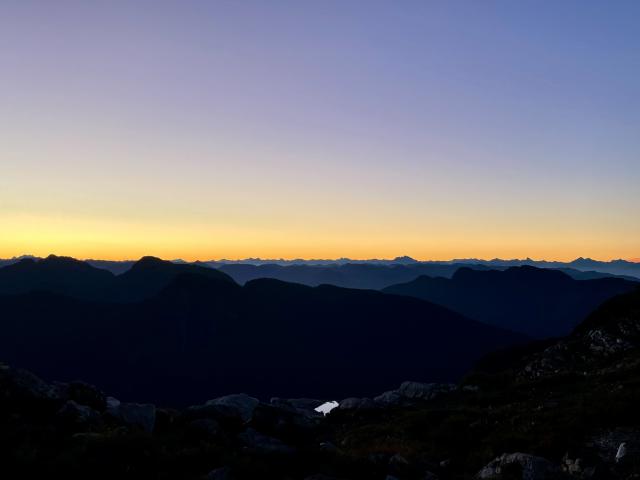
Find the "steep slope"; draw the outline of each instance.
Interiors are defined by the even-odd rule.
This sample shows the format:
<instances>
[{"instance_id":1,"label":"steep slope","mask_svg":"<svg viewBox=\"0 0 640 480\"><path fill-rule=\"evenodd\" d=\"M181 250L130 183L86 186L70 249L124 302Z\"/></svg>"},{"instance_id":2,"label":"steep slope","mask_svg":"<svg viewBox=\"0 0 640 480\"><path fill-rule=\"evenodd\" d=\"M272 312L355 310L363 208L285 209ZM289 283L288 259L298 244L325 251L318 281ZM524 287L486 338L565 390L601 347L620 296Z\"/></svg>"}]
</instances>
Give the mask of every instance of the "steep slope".
<instances>
[{"instance_id":1,"label":"steep slope","mask_svg":"<svg viewBox=\"0 0 640 480\"><path fill-rule=\"evenodd\" d=\"M617 296L605 302L585 319L570 335L529 358L521 374L534 378L545 377L554 375L581 374L588 371L590 375L605 375L614 372L620 373L626 370L637 370L640 365L640 288L624 294Z\"/></svg>"},{"instance_id":2,"label":"steep slope","mask_svg":"<svg viewBox=\"0 0 640 480\"><path fill-rule=\"evenodd\" d=\"M21 365L47 377L64 380L79 378L87 379L125 398L181 404L235 391L248 391L261 396L279 395L300 396L367 395L390 388L408 377L428 381L456 380L481 355L496 348L524 341L522 336L469 320L446 309L421 300L369 291L351 290L325 286L314 288L272 280L258 280L241 287L225 280L194 274L177 276L159 295L139 303L94 303L41 293L1 297L0 351L4 360Z\"/></svg>"},{"instance_id":3,"label":"steep slope","mask_svg":"<svg viewBox=\"0 0 640 480\"><path fill-rule=\"evenodd\" d=\"M512 268L502 271L480 271L463 268L458 270L451 279L420 277L411 282L387 287L383 292L412 296L440 304L476 320L527 334L538 338L565 335L601 303L615 295L635 289L638 283L616 278L607 278L578 281L559 271L525 266Z\"/></svg>"}]
</instances>

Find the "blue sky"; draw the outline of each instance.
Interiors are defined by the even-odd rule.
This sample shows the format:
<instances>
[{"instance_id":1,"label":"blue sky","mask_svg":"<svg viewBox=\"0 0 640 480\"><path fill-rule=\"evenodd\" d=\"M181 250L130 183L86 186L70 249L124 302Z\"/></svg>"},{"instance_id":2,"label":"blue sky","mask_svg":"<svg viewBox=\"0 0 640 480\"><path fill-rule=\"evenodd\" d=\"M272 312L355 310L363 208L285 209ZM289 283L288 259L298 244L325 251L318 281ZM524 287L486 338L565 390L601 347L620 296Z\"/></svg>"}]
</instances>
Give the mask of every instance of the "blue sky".
<instances>
[{"instance_id":1,"label":"blue sky","mask_svg":"<svg viewBox=\"0 0 640 480\"><path fill-rule=\"evenodd\" d=\"M49 253L122 258L146 254L190 258L261 256L292 257L379 257L409 254L419 258L526 256L564 259L582 255L602 258L637 257L640 249L640 43L638 2L546 1L527 2L257 1L60 2L4 1L0 6L0 202L0 254Z\"/></svg>"}]
</instances>

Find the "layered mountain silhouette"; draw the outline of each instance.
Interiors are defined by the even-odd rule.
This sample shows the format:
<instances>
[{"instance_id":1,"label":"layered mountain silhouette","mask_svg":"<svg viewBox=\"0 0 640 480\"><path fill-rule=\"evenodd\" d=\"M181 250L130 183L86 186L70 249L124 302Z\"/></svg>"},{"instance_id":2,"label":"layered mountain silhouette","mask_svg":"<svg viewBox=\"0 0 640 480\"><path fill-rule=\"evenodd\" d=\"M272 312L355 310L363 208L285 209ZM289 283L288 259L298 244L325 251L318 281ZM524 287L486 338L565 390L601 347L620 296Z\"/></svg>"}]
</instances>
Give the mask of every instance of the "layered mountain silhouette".
<instances>
[{"instance_id":1,"label":"layered mountain silhouette","mask_svg":"<svg viewBox=\"0 0 640 480\"><path fill-rule=\"evenodd\" d=\"M465 268L458 269L451 279L422 276L410 282L385 288L383 292L411 296L427 300L447 307L471 318L490 324L540 338L565 335L601 303L614 296L635 289L638 284L624 279L614 278L602 278L587 280L576 280L558 270L522 266L509 268L503 271L494 270L482 271Z\"/></svg>"},{"instance_id":2,"label":"layered mountain silhouette","mask_svg":"<svg viewBox=\"0 0 640 480\"><path fill-rule=\"evenodd\" d=\"M280 395L325 397L370 394L390 388L408 377L428 381L456 380L478 357L491 350L526 340L524 336L470 320L443 307L422 300L372 291L347 289L330 286L311 287L268 279L256 280L240 286L223 273L202 267L178 265L152 258L143 258L130 271L116 277L75 260L52 257L35 263L18 263L2 274L4 294L0 296L0 350L4 361L23 366L49 378L66 380L86 378L121 397L179 405L235 391L249 391L260 396ZM20 285L10 283L9 277L24 279Z\"/></svg>"},{"instance_id":3,"label":"layered mountain silhouette","mask_svg":"<svg viewBox=\"0 0 640 480\"><path fill-rule=\"evenodd\" d=\"M0 269L0 294L15 294L42 291L61 294L80 299L124 302L140 300L158 293L178 274L189 273L197 274L210 278L233 283L232 279L220 271L192 264L178 264L152 257L143 257L124 273L117 276L106 270L93 267L87 263L68 257L60 257L52 255L44 259L25 259Z\"/></svg>"},{"instance_id":4,"label":"layered mountain silhouette","mask_svg":"<svg viewBox=\"0 0 640 480\"><path fill-rule=\"evenodd\" d=\"M537 261L529 259L517 260L493 260L465 259L450 261L418 261L408 257L398 257L392 260L353 260L344 258L333 260L267 260L256 258L240 260L196 261L190 265L219 269L228 274L239 284L258 278L271 278L314 286L326 283L351 288L381 289L399 283L408 282L421 275L450 278L459 268L465 267L480 270L504 270L512 266L531 266L559 270L576 279L582 280L600 278L617 277L640 282L640 263L621 260L606 262L580 258L570 262L561 262ZM130 269L136 262L129 260L116 261L89 259L84 262L94 267L107 270L115 275L121 275ZM41 260L35 257L27 255L10 259L0 259L0 267L13 264L25 259ZM190 264L182 260L171 260L175 264Z\"/></svg>"},{"instance_id":5,"label":"layered mountain silhouette","mask_svg":"<svg viewBox=\"0 0 640 480\"><path fill-rule=\"evenodd\" d=\"M259 265L247 264L229 264L215 265L219 270L227 274L239 283L243 284L248 281L260 278L270 278L313 286L328 284L349 288L372 289L378 290L398 283L410 281L421 275L444 277L450 277L462 266L484 270L490 269L482 265L438 264L419 263L415 262L401 263L392 265L369 263L351 263L328 265L310 265L298 264L290 265L268 264Z\"/></svg>"}]
</instances>

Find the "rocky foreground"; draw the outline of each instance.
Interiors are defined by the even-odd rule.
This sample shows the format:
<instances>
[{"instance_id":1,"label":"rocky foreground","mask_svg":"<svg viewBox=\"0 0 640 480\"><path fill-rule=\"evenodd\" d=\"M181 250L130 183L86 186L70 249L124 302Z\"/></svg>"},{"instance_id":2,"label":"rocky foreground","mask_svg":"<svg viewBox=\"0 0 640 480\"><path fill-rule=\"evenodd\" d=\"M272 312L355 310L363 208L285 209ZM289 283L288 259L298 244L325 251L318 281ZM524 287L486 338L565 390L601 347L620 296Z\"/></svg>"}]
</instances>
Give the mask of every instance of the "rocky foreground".
<instances>
[{"instance_id":1,"label":"rocky foreground","mask_svg":"<svg viewBox=\"0 0 640 480\"><path fill-rule=\"evenodd\" d=\"M614 298L589 317L571 336L496 353L486 358L458 385L405 382L398 389L370 398L347 398L325 416L315 410L323 399L275 399L265 402L244 394L223 396L179 411L150 405L122 402L83 382L48 383L28 372L7 366L0 367L0 478L133 479L399 479L555 479L640 479L640 291Z\"/></svg>"}]
</instances>

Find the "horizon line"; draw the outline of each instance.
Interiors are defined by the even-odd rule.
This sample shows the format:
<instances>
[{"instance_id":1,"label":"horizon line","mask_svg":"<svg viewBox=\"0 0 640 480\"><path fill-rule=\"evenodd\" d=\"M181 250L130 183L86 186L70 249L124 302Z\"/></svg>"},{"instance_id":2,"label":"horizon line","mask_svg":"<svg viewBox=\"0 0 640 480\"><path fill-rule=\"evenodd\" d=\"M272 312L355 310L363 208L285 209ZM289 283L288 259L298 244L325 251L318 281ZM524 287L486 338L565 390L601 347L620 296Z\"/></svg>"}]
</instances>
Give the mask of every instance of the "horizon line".
<instances>
[{"instance_id":1,"label":"horizon line","mask_svg":"<svg viewBox=\"0 0 640 480\"><path fill-rule=\"evenodd\" d=\"M640 263L640 258L611 258L606 260L598 259L588 256L579 256L570 260L548 259L537 259L529 257L521 258L507 258L497 257L491 258L469 257L458 257L446 259L420 259L407 255L402 255L391 258L355 258L351 257L323 258L284 257L276 258L249 257L241 258L210 258L205 260L195 259L190 261L180 257L167 259L156 255L143 255L138 258L81 258L68 255L50 254L43 256L29 254L15 255L11 257L0 258L0 260L17 260L29 258L43 259L51 256L73 258L77 260L86 261L136 262L145 257L153 257L172 262L200 263L215 262L247 262L251 261L270 262L336 262L343 261L366 262L389 262L400 261L404 259L421 263L430 263L444 262L449 263L475 261L482 262L502 261L507 262L536 262L559 263L571 263L580 260L589 260L598 262L609 263L617 261L624 261L632 263Z\"/></svg>"}]
</instances>

